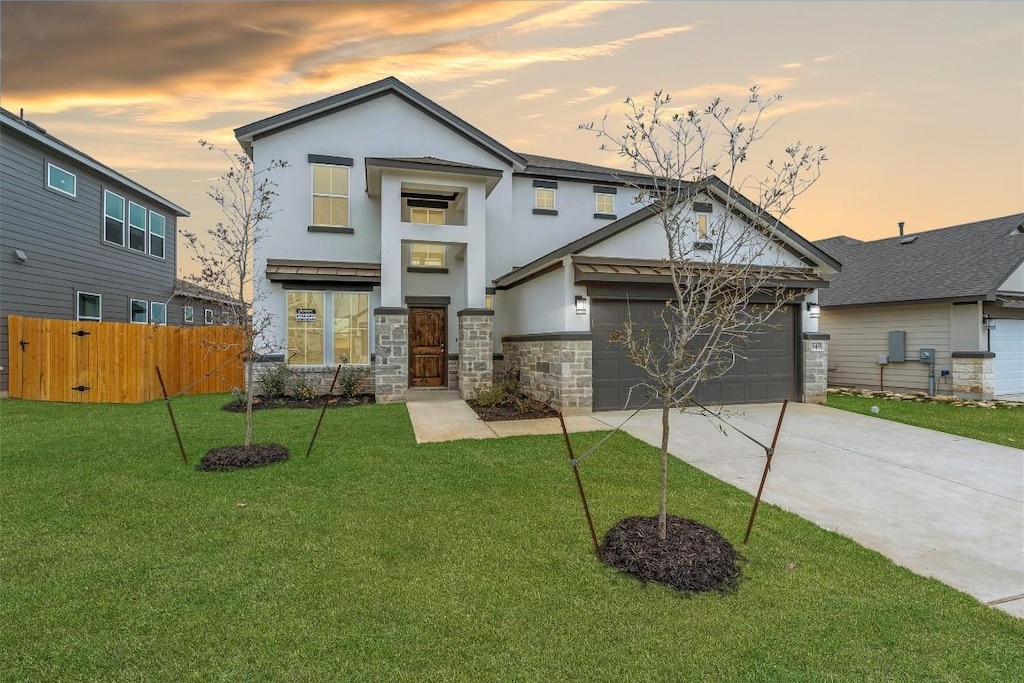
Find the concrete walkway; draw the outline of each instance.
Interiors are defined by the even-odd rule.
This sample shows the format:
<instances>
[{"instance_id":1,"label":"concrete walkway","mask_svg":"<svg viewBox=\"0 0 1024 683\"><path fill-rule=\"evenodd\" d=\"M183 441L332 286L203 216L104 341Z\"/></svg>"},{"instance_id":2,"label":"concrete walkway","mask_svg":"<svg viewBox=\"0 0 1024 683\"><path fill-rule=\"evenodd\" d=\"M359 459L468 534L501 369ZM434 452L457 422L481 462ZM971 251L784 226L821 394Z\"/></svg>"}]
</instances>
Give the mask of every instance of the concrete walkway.
<instances>
[{"instance_id":1,"label":"concrete walkway","mask_svg":"<svg viewBox=\"0 0 1024 683\"><path fill-rule=\"evenodd\" d=\"M1024 451L815 405L790 403L762 499L853 539L917 573L935 578L1009 613L1024 618ZM718 430L718 421L695 413L673 414L670 425L670 451L685 461L747 492L756 493L764 463L764 449L727 426L728 438ZM767 404L729 408L723 414L731 424L768 445L782 404ZM639 413L623 429L656 447L661 443L660 411L650 410ZM596 413L594 417L612 426L620 425L630 412Z\"/></svg>"},{"instance_id":2,"label":"concrete walkway","mask_svg":"<svg viewBox=\"0 0 1024 683\"><path fill-rule=\"evenodd\" d=\"M541 434L561 434L561 428L557 418L546 419L484 422L476 414L460 397L456 390L410 390L407 396L407 407L413 426L417 443L439 442L463 439L482 439ZM606 424L589 416L569 416L564 419L569 433L587 431L605 431L610 429Z\"/></svg>"}]
</instances>

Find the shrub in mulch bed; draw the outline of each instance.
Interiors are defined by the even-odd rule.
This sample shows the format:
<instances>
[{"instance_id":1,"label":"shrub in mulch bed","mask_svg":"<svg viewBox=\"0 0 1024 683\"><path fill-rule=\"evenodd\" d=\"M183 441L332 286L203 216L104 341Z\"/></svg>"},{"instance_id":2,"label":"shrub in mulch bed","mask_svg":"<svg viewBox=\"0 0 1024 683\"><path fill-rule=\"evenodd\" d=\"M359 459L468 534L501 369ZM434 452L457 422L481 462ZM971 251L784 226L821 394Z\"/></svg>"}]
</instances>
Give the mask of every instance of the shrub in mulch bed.
<instances>
[{"instance_id":1,"label":"shrub in mulch bed","mask_svg":"<svg viewBox=\"0 0 1024 683\"><path fill-rule=\"evenodd\" d=\"M746 561L720 533L695 521L670 515L667 520L667 537L665 541L659 541L657 531L658 517L633 517L621 520L606 533L602 547L604 562L644 582L657 582L671 587L686 594L705 592L728 593L736 590L742 578L742 567Z\"/></svg>"},{"instance_id":2,"label":"shrub in mulch bed","mask_svg":"<svg viewBox=\"0 0 1024 683\"><path fill-rule=\"evenodd\" d=\"M206 453L197 465L197 469L201 471L227 471L264 466L288 459L289 455L287 448L282 445L274 443L254 444L247 448L243 445L235 445L216 448Z\"/></svg>"},{"instance_id":3,"label":"shrub in mulch bed","mask_svg":"<svg viewBox=\"0 0 1024 683\"><path fill-rule=\"evenodd\" d=\"M465 401L483 421L498 421L547 418L557 417L558 413L546 403L523 396L514 402L486 404L476 400Z\"/></svg>"},{"instance_id":4,"label":"shrub in mulch bed","mask_svg":"<svg viewBox=\"0 0 1024 683\"><path fill-rule=\"evenodd\" d=\"M325 396L320 396L307 399L292 397L267 398L258 396L254 398L253 411L279 408L314 408L319 409L323 408ZM328 408L333 408L372 404L375 403L375 396L370 394L347 397L333 396L327 401ZM223 406L223 410L231 412L242 413L246 412L246 405L243 399L241 403L233 401Z\"/></svg>"}]
</instances>

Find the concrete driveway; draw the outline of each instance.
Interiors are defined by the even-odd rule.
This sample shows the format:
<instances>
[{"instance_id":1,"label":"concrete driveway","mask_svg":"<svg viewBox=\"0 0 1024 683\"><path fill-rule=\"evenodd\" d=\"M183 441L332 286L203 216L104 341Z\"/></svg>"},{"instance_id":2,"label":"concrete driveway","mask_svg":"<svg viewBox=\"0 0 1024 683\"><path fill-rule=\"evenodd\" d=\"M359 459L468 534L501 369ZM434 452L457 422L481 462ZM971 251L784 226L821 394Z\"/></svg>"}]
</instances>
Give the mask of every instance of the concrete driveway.
<instances>
[{"instance_id":1,"label":"concrete driveway","mask_svg":"<svg viewBox=\"0 0 1024 683\"><path fill-rule=\"evenodd\" d=\"M851 538L919 574L931 576L1011 614L1024 618L1024 451L811 404L790 403L762 499ZM759 484L765 457L763 449L727 426L728 438L717 429L718 421L693 412L675 413L671 417L670 450L674 455L720 479L753 494ZM728 407L722 414L730 424L769 445L782 404ZM650 410L639 412L623 430L655 446L660 446L660 411ZM618 426L631 412L594 413L594 418Z\"/></svg>"}]
</instances>

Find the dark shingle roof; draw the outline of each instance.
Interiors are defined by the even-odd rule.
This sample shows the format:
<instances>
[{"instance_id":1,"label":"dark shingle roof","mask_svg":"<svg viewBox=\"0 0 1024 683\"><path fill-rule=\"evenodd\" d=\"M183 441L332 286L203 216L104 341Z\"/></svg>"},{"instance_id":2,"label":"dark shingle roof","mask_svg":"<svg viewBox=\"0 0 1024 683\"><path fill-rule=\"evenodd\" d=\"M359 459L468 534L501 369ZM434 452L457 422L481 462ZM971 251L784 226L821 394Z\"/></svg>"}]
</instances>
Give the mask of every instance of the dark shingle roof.
<instances>
[{"instance_id":1,"label":"dark shingle roof","mask_svg":"<svg viewBox=\"0 0 1024 683\"><path fill-rule=\"evenodd\" d=\"M1024 212L1013 215L928 231L866 242L843 236L817 241L815 245L843 263L843 271L829 277L830 287L819 292L822 306L840 306L913 301L990 298L1011 273L1024 262L1024 234L1021 230Z\"/></svg>"},{"instance_id":2,"label":"dark shingle roof","mask_svg":"<svg viewBox=\"0 0 1024 683\"><path fill-rule=\"evenodd\" d=\"M564 177L568 179L584 180L615 184L624 184L628 182L638 182L643 183L648 180L650 176L629 171L568 160L523 153L518 154L526 160L526 168L518 174L525 175L539 175L547 177Z\"/></svg>"}]
</instances>

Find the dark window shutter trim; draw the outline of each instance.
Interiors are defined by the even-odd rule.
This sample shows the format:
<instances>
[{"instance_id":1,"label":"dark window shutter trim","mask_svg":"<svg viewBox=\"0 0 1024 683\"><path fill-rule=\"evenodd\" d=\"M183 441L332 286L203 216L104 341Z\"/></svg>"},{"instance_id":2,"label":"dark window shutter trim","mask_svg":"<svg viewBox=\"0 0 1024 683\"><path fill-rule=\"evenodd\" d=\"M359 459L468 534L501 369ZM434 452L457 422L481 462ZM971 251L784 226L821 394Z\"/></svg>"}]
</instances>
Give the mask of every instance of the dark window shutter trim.
<instances>
[{"instance_id":1,"label":"dark window shutter trim","mask_svg":"<svg viewBox=\"0 0 1024 683\"><path fill-rule=\"evenodd\" d=\"M603 194L617 194L617 187L596 185L592 187L594 193Z\"/></svg>"},{"instance_id":2,"label":"dark window shutter trim","mask_svg":"<svg viewBox=\"0 0 1024 683\"><path fill-rule=\"evenodd\" d=\"M323 233L346 234L354 234L354 229L350 227L332 226L325 226L309 225L307 227L307 231L313 233Z\"/></svg>"},{"instance_id":3,"label":"dark window shutter trim","mask_svg":"<svg viewBox=\"0 0 1024 683\"><path fill-rule=\"evenodd\" d=\"M448 208L448 201L416 199L407 199L408 206L412 208L423 208L444 209Z\"/></svg>"},{"instance_id":4,"label":"dark window shutter trim","mask_svg":"<svg viewBox=\"0 0 1024 683\"><path fill-rule=\"evenodd\" d=\"M533 214L540 215L544 215L557 216L559 212L555 209L535 208L533 210Z\"/></svg>"},{"instance_id":5,"label":"dark window shutter trim","mask_svg":"<svg viewBox=\"0 0 1024 683\"><path fill-rule=\"evenodd\" d=\"M558 185L557 181L545 180L533 180L533 187L536 188L557 189Z\"/></svg>"},{"instance_id":6,"label":"dark window shutter trim","mask_svg":"<svg viewBox=\"0 0 1024 683\"><path fill-rule=\"evenodd\" d=\"M617 220L617 214L598 213L594 213L593 216L596 219L602 219Z\"/></svg>"},{"instance_id":7,"label":"dark window shutter trim","mask_svg":"<svg viewBox=\"0 0 1024 683\"><path fill-rule=\"evenodd\" d=\"M711 203L705 203L695 202L693 205L693 210L698 213L712 213L713 208Z\"/></svg>"},{"instance_id":8,"label":"dark window shutter trim","mask_svg":"<svg viewBox=\"0 0 1024 683\"><path fill-rule=\"evenodd\" d=\"M333 165L347 166L351 167L354 166L354 162L353 158L332 156L315 154L308 154L308 162L313 163Z\"/></svg>"}]
</instances>

